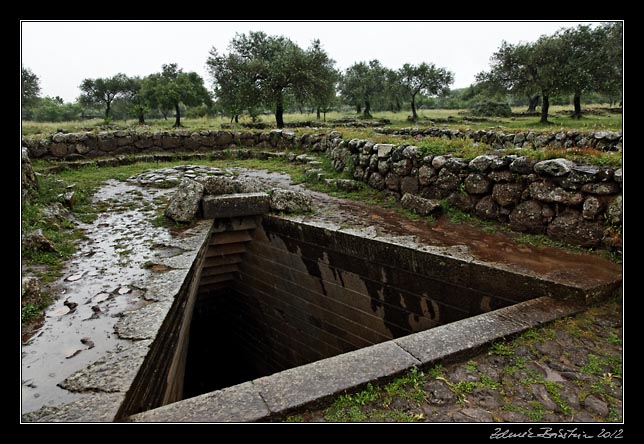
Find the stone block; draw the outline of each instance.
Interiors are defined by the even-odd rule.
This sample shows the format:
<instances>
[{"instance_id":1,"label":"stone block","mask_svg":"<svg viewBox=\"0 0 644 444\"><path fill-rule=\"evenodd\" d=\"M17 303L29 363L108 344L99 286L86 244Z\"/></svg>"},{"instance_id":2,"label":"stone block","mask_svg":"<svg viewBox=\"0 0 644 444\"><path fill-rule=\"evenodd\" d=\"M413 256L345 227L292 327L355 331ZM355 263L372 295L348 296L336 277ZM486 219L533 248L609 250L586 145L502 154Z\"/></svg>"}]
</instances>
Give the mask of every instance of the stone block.
<instances>
[{"instance_id":1,"label":"stone block","mask_svg":"<svg viewBox=\"0 0 644 444\"><path fill-rule=\"evenodd\" d=\"M235 194L231 194L215 196L205 196L202 201L203 215L205 219L214 219L234 217L258 215L268 213L270 209L270 196L265 193L239 193Z\"/></svg>"}]
</instances>

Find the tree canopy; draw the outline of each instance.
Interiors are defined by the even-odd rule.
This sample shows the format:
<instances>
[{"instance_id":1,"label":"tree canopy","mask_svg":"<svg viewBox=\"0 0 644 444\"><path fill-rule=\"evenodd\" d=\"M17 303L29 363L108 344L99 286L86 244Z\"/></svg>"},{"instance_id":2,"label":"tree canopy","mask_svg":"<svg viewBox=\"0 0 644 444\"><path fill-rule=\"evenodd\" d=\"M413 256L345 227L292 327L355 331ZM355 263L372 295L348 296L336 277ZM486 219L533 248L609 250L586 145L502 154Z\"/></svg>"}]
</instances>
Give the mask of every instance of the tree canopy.
<instances>
[{"instance_id":1,"label":"tree canopy","mask_svg":"<svg viewBox=\"0 0 644 444\"><path fill-rule=\"evenodd\" d=\"M453 83L455 75L444 68L438 68L433 64L428 64L423 62L419 65L413 65L406 63L398 72L402 89L407 97L411 100L412 117L415 122L418 118L416 107L416 96L420 93L430 96L445 93L449 91L449 85Z\"/></svg>"},{"instance_id":2,"label":"tree canopy","mask_svg":"<svg viewBox=\"0 0 644 444\"><path fill-rule=\"evenodd\" d=\"M175 108L175 120L174 127L181 127L181 114L180 105L197 106L204 103L211 104L211 97L204 85L203 80L196 72L183 72L175 62L171 64L164 64L160 73L151 74L142 83L140 92L146 103L153 107L167 110Z\"/></svg>"},{"instance_id":3,"label":"tree canopy","mask_svg":"<svg viewBox=\"0 0 644 444\"><path fill-rule=\"evenodd\" d=\"M125 93L128 80L125 74L119 73L112 77L106 78L84 79L80 86L82 93L79 99L82 104L89 105L103 105L105 108L105 118L110 117L111 104L116 97Z\"/></svg>"},{"instance_id":4,"label":"tree canopy","mask_svg":"<svg viewBox=\"0 0 644 444\"><path fill-rule=\"evenodd\" d=\"M40 82L38 76L32 72L29 68L25 67L21 67L21 96L22 106L25 107L32 105L36 102L40 93Z\"/></svg>"},{"instance_id":5,"label":"tree canopy","mask_svg":"<svg viewBox=\"0 0 644 444\"><path fill-rule=\"evenodd\" d=\"M281 36L270 36L262 32L250 32L246 34L237 34L230 42L228 55L220 55L215 47L211 49L207 65L215 87L216 94L231 114L238 114L243 108L248 109L260 103L274 109L277 128L284 127L283 115L286 95L292 95L299 103L324 102L329 95L325 85L333 81L334 75L333 62L322 48L319 41L314 41L310 48L304 50L288 38Z\"/></svg>"},{"instance_id":6,"label":"tree canopy","mask_svg":"<svg viewBox=\"0 0 644 444\"><path fill-rule=\"evenodd\" d=\"M340 89L342 97L348 102L354 105L358 110L362 104L364 105L363 118L371 118L371 106L374 99L380 94L384 93L386 82L386 70L378 60L372 60L369 62L360 62L353 65L346 70L340 82Z\"/></svg>"}]
</instances>

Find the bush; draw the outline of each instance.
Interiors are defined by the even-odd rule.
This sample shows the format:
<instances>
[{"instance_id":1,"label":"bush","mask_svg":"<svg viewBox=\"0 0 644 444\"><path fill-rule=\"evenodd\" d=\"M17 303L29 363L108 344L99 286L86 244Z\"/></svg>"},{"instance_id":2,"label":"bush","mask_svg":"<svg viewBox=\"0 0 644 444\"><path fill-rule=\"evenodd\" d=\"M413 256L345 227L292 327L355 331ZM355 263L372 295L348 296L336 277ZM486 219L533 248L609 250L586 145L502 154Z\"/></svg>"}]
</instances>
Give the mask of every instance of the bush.
<instances>
[{"instance_id":1,"label":"bush","mask_svg":"<svg viewBox=\"0 0 644 444\"><path fill-rule=\"evenodd\" d=\"M470 110L473 116L496 117L509 117L512 115L512 111L508 103L504 102L497 102L490 100L484 100L474 104Z\"/></svg>"}]
</instances>

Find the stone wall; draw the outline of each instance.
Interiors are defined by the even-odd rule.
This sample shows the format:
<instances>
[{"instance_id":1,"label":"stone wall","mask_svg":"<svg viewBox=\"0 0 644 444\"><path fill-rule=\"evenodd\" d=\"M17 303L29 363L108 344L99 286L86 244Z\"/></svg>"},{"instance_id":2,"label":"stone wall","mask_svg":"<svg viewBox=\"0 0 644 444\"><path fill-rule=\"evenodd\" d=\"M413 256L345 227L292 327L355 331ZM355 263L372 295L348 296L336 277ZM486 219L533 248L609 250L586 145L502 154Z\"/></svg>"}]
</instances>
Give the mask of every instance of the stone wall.
<instances>
[{"instance_id":1,"label":"stone wall","mask_svg":"<svg viewBox=\"0 0 644 444\"><path fill-rule=\"evenodd\" d=\"M261 229L257 228L240 265L240 274L230 286L234 291L226 300L219 293L207 299L217 305L217 324L225 323L226 336L237 339L238 348L243 350L243 356L236 358L254 366L257 375L265 375L452 322L544 295L569 297L579 291L571 287L521 274L479 265L456 258L288 220L280 217L264 216Z\"/></svg>"},{"instance_id":2,"label":"stone wall","mask_svg":"<svg viewBox=\"0 0 644 444\"><path fill-rule=\"evenodd\" d=\"M621 150L623 145L622 132L601 131L593 132L586 132L574 130L568 131L541 132L531 131L505 132L497 130L464 130L434 127L429 128L375 128L374 131L384 134L423 137L468 138L476 142L487 143L496 149L507 148L542 148L547 146L561 148L584 147L590 147L605 151Z\"/></svg>"},{"instance_id":3,"label":"stone wall","mask_svg":"<svg viewBox=\"0 0 644 444\"><path fill-rule=\"evenodd\" d=\"M622 170L606 166L577 165L567 159L554 159L537 162L525 156L509 155L481 155L468 162L458 157L423 155L419 147L403 145L381 144L355 139L348 141L334 139L333 146L327 152L336 169L351 172L354 178L399 198L409 192L430 199L445 199L448 204L483 218L506 223L514 230L537 234L546 234L555 239L586 247L621 247L622 199Z\"/></svg>"}]
</instances>

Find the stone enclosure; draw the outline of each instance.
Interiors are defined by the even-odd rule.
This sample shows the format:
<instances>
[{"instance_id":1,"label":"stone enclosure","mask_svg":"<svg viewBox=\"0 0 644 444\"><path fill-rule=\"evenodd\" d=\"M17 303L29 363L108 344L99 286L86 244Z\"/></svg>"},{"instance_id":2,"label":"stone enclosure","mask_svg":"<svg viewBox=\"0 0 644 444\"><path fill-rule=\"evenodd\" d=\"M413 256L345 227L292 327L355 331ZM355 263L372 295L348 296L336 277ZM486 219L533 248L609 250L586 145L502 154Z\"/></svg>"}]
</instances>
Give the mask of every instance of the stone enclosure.
<instances>
[{"instance_id":1,"label":"stone enclosure","mask_svg":"<svg viewBox=\"0 0 644 444\"><path fill-rule=\"evenodd\" d=\"M23 139L23 145L28 149L30 157L54 160L77 161L76 166L94 163L116 165L132 162L126 155L162 152L208 152L210 157L224 156L223 150L235 150L237 157L266 157L266 153L257 152L249 148L286 150L299 149L326 153L336 169L348 172L357 180L400 199L407 193L430 199L443 199L450 205L483 218L505 223L517 231L547 235L554 239L586 247L621 248L622 198L622 169L605 166L578 165L566 159L554 159L537 162L524 156L502 154L502 149L519 147L525 149L553 146L567 147L588 146L606 150L622 149L621 133L605 132L584 133L577 131L550 133L520 132L515 134L496 131L467 131L433 128L423 130L407 128L398 130L380 129L381 132L424 137L470 138L475 141L488 143L501 150L495 154L483 155L469 161L454 157L425 155L418 147L406 145L376 144L367 140L343 140L339 132L312 134L299 136L290 131L275 130L268 132L203 131L191 133L187 131L138 133L125 131L67 134L58 133L47 139ZM90 159L106 156L110 158L95 161Z\"/></svg>"}]
</instances>

